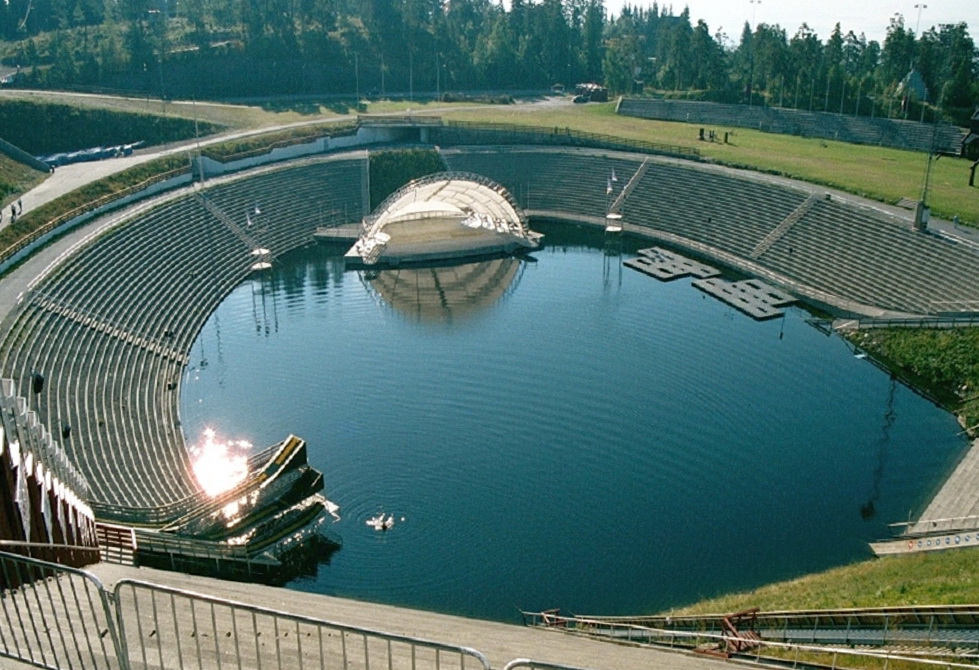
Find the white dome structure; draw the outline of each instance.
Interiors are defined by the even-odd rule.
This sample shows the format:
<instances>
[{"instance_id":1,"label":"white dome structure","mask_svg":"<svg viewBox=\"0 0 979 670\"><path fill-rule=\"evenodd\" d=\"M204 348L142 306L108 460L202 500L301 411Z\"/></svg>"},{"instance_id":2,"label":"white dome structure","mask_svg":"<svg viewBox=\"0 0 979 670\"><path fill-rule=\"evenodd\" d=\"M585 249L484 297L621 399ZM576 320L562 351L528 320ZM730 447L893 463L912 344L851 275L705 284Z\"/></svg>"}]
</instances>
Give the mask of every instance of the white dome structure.
<instances>
[{"instance_id":1,"label":"white dome structure","mask_svg":"<svg viewBox=\"0 0 979 670\"><path fill-rule=\"evenodd\" d=\"M364 219L362 235L345 256L368 265L391 265L508 254L538 248L542 236L528 229L525 217L505 188L489 179L469 173L446 172L433 174L411 182L388 197L371 216Z\"/></svg>"}]
</instances>

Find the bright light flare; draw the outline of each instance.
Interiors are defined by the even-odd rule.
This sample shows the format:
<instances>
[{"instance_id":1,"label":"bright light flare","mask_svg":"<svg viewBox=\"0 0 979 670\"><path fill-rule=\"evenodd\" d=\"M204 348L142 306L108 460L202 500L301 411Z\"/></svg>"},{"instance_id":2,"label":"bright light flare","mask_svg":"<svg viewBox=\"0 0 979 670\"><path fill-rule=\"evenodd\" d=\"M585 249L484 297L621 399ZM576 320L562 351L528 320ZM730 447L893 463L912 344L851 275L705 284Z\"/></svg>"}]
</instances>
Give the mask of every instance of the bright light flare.
<instances>
[{"instance_id":1,"label":"bright light flare","mask_svg":"<svg viewBox=\"0 0 979 670\"><path fill-rule=\"evenodd\" d=\"M205 429L203 436L203 443L190 448L193 472L204 491L212 497L231 489L247 477L247 457L253 445L246 441L221 441L213 429Z\"/></svg>"}]
</instances>

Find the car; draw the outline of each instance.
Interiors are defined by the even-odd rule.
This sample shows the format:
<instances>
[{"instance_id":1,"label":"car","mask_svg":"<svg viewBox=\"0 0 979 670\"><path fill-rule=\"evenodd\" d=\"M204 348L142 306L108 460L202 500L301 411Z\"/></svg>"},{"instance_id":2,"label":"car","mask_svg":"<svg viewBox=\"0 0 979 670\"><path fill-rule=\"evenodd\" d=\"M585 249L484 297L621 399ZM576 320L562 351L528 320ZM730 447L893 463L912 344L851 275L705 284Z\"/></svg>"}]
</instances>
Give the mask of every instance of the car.
<instances>
[{"instance_id":1,"label":"car","mask_svg":"<svg viewBox=\"0 0 979 670\"><path fill-rule=\"evenodd\" d=\"M573 103L586 103L590 101L589 96L580 94L573 97Z\"/></svg>"}]
</instances>

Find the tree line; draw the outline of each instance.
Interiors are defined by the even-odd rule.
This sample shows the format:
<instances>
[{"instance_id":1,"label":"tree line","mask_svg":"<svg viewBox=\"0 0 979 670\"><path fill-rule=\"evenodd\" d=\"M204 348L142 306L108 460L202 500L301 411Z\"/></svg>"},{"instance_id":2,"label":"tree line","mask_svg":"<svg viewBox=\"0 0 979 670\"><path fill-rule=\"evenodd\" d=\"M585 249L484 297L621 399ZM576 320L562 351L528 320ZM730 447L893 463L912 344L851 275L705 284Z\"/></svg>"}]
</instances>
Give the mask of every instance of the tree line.
<instances>
[{"instance_id":1,"label":"tree line","mask_svg":"<svg viewBox=\"0 0 979 670\"><path fill-rule=\"evenodd\" d=\"M899 14L892 18L882 44L837 26L825 39L804 24L791 35L779 25L745 25L737 42L711 30L703 20L692 23L688 10L675 15L669 8L626 6L617 17L608 14L602 0L512 0L508 6L489 0L156 0L8 0L0 5L0 56L7 65L20 67L16 86L135 91L162 97L224 97L330 93L371 97L401 94L425 96L462 91L534 89L587 81L604 83L614 95L655 91L669 96L865 115L933 119L943 115L962 124L979 102L979 55L966 23L938 25L915 35Z\"/></svg>"}]
</instances>

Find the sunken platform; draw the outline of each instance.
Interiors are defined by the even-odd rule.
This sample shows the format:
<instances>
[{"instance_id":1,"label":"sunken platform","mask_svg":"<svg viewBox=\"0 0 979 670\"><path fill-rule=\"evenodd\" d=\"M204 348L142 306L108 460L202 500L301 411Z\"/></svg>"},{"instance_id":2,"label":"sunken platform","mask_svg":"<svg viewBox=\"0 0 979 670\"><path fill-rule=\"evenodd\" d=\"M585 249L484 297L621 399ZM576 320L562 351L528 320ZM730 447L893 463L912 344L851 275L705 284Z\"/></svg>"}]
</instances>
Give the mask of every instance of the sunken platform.
<instances>
[{"instance_id":1,"label":"sunken platform","mask_svg":"<svg viewBox=\"0 0 979 670\"><path fill-rule=\"evenodd\" d=\"M703 279L718 276L721 272L713 267L696 261L659 247L652 247L645 249L640 249L638 257L624 261L624 265L662 281L669 281L688 276L692 276Z\"/></svg>"},{"instance_id":2,"label":"sunken platform","mask_svg":"<svg viewBox=\"0 0 979 670\"><path fill-rule=\"evenodd\" d=\"M717 278L696 279L691 285L730 305L757 320L763 320L782 316L785 311L779 308L797 302L794 297L759 280L754 279L732 282Z\"/></svg>"}]
</instances>

